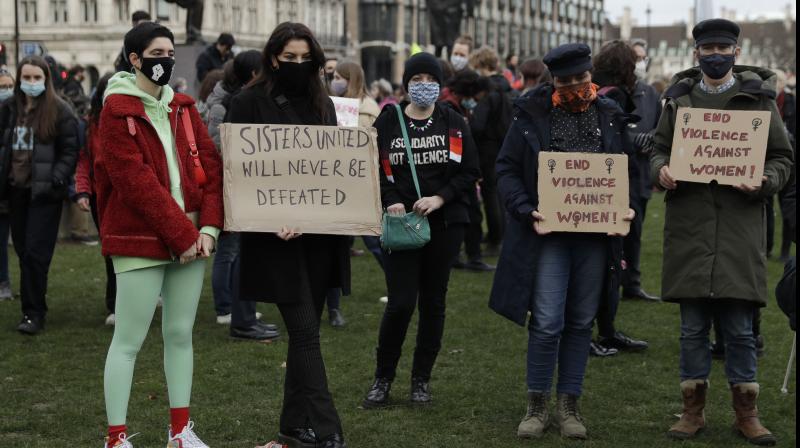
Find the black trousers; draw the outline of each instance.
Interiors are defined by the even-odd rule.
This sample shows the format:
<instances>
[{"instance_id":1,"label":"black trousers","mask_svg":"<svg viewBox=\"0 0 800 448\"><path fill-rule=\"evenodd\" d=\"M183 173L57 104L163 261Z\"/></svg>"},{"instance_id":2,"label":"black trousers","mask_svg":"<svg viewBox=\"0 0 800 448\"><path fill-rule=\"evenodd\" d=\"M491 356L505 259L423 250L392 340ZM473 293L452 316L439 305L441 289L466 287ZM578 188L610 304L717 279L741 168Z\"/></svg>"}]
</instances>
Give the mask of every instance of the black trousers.
<instances>
[{"instance_id":1,"label":"black trousers","mask_svg":"<svg viewBox=\"0 0 800 448\"><path fill-rule=\"evenodd\" d=\"M473 188L469 193L469 206L468 210L470 222L465 230L464 237L464 247L468 261L482 261L482 254L481 243L483 236L482 224L483 216L481 210L480 203L478 195L477 188Z\"/></svg>"},{"instance_id":2,"label":"black trousers","mask_svg":"<svg viewBox=\"0 0 800 448\"><path fill-rule=\"evenodd\" d=\"M107 256L105 258L105 268L107 279L106 283L105 302L109 314L113 314L115 311L116 293L116 276L111 257ZM91 215L99 234L101 224L97 212L97 197L93 194L90 198Z\"/></svg>"},{"instance_id":3,"label":"black trousers","mask_svg":"<svg viewBox=\"0 0 800 448\"><path fill-rule=\"evenodd\" d=\"M412 376L428 381L441 346L445 319L445 301L451 267L464 237L465 225L450 225L446 228L442 225L437 226L432 223L431 240L425 247L416 250L394 251L386 257L387 264L388 301L381 324L377 352L377 360L376 377L394 379L403 344L415 307L419 307L419 318L418 331L412 369Z\"/></svg>"},{"instance_id":4,"label":"black trousers","mask_svg":"<svg viewBox=\"0 0 800 448\"><path fill-rule=\"evenodd\" d=\"M31 202L31 190L9 187L10 215L10 225L14 247L19 259L20 269L20 285L22 313L32 319L43 321L48 309L46 299L49 269L57 240L61 214L63 205L61 201Z\"/></svg>"},{"instance_id":5,"label":"black trousers","mask_svg":"<svg viewBox=\"0 0 800 448\"><path fill-rule=\"evenodd\" d=\"M487 227L486 242L493 245L498 245L502 243L504 232L504 211L500 201L497 186L495 158L491 158L481 164L482 176L480 183L481 195L485 212Z\"/></svg>"},{"instance_id":6,"label":"black trousers","mask_svg":"<svg viewBox=\"0 0 800 448\"><path fill-rule=\"evenodd\" d=\"M624 292L635 292L641 288L641 270L640 266L641 252L641 241L645 216L649 199L647 198L641 198L636 204L632 204L632 208L636 211L636 215L634 219L631 223L630 231L624 239L623 244L624 258L627 265L626 269L622 273L622 284Z\"/></svg>"}]
</instances>

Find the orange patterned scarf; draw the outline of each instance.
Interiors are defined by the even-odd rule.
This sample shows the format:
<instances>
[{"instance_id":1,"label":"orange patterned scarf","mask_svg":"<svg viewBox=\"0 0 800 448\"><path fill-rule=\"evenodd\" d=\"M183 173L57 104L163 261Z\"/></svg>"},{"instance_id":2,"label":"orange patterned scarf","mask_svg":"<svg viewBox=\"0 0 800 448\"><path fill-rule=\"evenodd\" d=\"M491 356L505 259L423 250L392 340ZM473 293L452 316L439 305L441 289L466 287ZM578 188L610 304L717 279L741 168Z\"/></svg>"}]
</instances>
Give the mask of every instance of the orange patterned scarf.
<instances>
[{"instance_id":1,"label":"orange patterned scarf","mask_svg":"<svg viewBox=\"0 0 800 448\"><path fill-rule=\"evenodd\" d=\"M590 82L586 82L569 86L557 88L552 96L552 100L554 107L560 107L572 113L585 112L597 97L597 93L599 86Z\"/></svg>"}]
</instances>

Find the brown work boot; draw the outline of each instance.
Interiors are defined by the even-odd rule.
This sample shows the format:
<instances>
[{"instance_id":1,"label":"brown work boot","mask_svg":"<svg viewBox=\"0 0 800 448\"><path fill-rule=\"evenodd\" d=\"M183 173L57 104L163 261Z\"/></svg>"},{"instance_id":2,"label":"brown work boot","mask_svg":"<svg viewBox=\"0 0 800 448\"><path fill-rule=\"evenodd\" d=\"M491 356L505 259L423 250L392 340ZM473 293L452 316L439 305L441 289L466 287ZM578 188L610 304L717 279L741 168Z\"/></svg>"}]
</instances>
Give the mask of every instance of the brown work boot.
<instances>
[{"instance_id":1,"label":"brown work boot","mask_svg":"<svg viewBox=\"0 0 800 448\"><path fill-rule=\"evenodd\" d=\"M669 429L667 436L674 439L686 440L694 437L706 427L704 411L706 400L706 396L709 384L706 380L687 380L680 383L683 400L683 411L679 421Z\"/></svg>"},{"instance_id":2,"label":"brown work boot","mask_svg":"<svg viewBox=\"0 0 800 448\"><path fill-rule=\"evenodd\" d=\"M757 398L759 394L759 387L758 383L741 383L732 385L733 407L735 411L736 417L734 424L734 429L750 443L755 445L764 446L774 446L778 441L771 432L762 425L758 417Z\"/></svg>"},{"instance_id":3,"label":"brown work boot","mask_svg":"<svg viewBox=\"0 0 800 448\"><path fill-rule=\"evenodd\" d=\"M587 440L587 430L582 416L581 416L578 404L579 397L575 395L563 394L557 394L557 411L554 415L554 425L559 428L562 438Z\"/></svg>"},{"instance_id":4,"label":"brown work boot","mask_svg":"<svg viewBox=\"0 0 800 448\"><path fill-rule=\"evenodd\" d=\"M548 408L548 404L550 400L550 394L542 392L528 392L528 403L526 415L518 426L517 436L521 438L540 438L550 424L550 414Z\"/></svg>"}]
</instances>

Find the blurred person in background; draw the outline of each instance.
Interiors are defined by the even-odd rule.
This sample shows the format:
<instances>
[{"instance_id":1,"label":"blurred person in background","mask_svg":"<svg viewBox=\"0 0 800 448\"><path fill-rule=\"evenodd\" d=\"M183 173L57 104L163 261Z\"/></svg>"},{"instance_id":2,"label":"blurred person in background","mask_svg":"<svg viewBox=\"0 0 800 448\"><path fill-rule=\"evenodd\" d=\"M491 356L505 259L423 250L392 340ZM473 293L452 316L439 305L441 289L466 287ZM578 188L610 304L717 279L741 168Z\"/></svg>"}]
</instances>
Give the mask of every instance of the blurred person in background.
<instances>
[{"instance_id":1,"label":"blurred person in background","mask_svg":"<svg viewBox=\"0 0 800 448\"><path fill-rule=\"evenodd\" d=\"M538 85L545 82L552 82L546 66L540 59L528 59L521 64L519 69L522 78L522 87L521 94L523 95L534 89Z\"/></svg>"},{"instance_id":2,"label":"blurred person in background","mask_svg":"<svg viewBox=\"0 0 800 448\"><path fill-rule=\"evenodd\" d=\"M8 201L4 199L0 199L0 301L13 299L13 294L10 280L8 264L9 230L9 218ZM4 69L0 69L0 110L2 110L2 104L14 97L14 89L15 81L13 75L8 71ZM3 134L0 134L1 139Z\"/></svg>"},{"instance_id":3,"label":"blurred person in background","mask_svg":"<svg viewBox=\"0 0 800 448\"><path fill-rule=\"evenodd\" d=\"M196 70L197 82L202 83L205 79L206 75L213 70L217 69L221 69L225 62L233 57L232 49L236 42L234 36L229 33L221 33L216 42L208 46L198 57L195 64Z\"/></svg>"}]
</instances>

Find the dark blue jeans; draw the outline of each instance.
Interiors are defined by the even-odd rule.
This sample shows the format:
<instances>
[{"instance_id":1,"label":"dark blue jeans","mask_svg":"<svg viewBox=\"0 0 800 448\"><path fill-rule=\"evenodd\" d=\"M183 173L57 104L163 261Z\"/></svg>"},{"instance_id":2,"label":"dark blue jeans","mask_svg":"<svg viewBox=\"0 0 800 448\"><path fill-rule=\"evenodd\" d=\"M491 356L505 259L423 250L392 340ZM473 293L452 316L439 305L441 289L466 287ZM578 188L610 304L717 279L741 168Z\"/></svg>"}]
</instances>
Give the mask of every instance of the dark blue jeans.
<instances>
[{"instance_id":1,"label":"dark blue jeans","mask_svg":"<svg viewBox=\"0 0 800 448\"><path fill-rule=\"evenodd\" d=\"M8 214L0 214L0 283L7 282L9 281L8 252L9 231L10 223Z\"/></svg>"},{"instance_id":2,"label":"dark blue jeans","mask_svg":"<svg viewBox=\"0 0 800 448\"><path fill-rule=\"evenodd\" d=\"M709 379L712 361L709 333L713 317L718 318L725 346L725 369L727 378L730 384L756 382L757 355L753 330L753 316L757 308L756 304L740 300L714 301L699 299L681 301L680 374L681 380L700 379Z\"/></svg>"},{"instance_id":3,"label":"dark blue jeans","mask_svg":"<svg viewBox=\"0 0 800 448\"><path fill-rule=\"evenodd\" d=\"M593 321L597 312L607 273L607 243L605 235L587 234L554 234L543 237L535 275L533 308L529 326L529 338L527 368L527 381L528 391L550 393L556 364L558 368L557 393L581 395L584 376L589 354Z\"/></svg>"},{"instance_id":4,"label":"dark blue jeans","mask_svg":"<svg viewBox=\"0 0 800 448\"><path fill-rule=\"evenodd\" d=\"M240 257L240 233L223 232L220 235L214 260L212 274L212 285L217 315L231 314L231 326L238 328L248 328L256 323L256 302L240 300L238 286Z\"/></svg>"}]
</instances>

